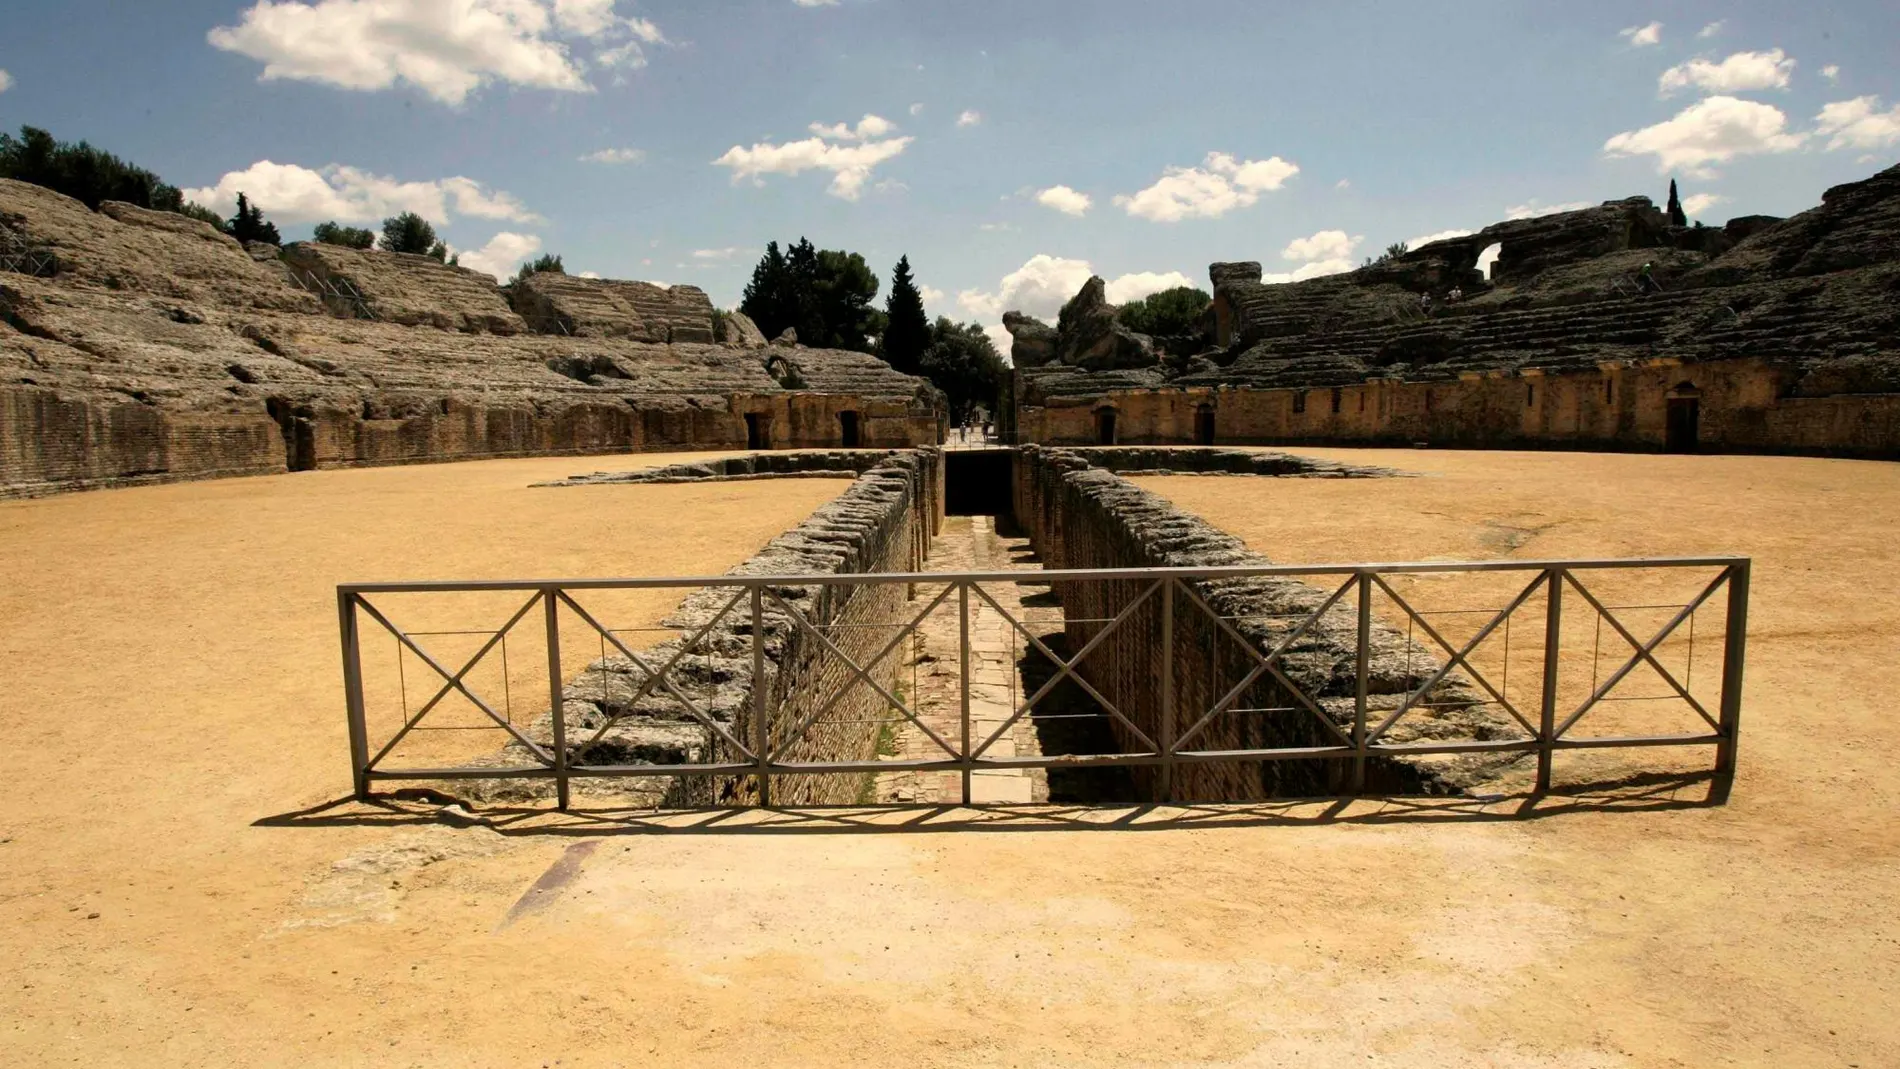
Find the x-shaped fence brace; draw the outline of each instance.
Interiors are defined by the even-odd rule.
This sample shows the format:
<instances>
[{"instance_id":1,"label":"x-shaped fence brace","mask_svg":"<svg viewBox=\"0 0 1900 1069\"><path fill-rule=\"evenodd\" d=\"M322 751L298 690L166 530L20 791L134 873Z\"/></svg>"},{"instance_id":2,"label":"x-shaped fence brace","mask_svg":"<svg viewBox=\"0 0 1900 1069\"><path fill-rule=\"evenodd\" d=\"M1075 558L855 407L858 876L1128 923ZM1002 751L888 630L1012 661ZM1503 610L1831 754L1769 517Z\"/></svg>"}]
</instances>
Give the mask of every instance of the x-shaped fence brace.
<instances>
[{"instance_id":1,"label":"x-shaped fence brace","mask_svg":"<svg viewBox=\"0 0 1900 1069\"><path fill-rule=\"evenodd\" d=\"M453 672L367 599L361 589L340 589L358 792L367 790L368 775L416 778L417 770L382 772L377 767L448 695L459 693L529 752L542 769L494 769L497 775L555 775L564 806L568 775L634 774L638 769L569 763L570 753L584 753L656 691L663 691L762 777L783 774L806 766L785 759L852 689L865 685L950 759L930 767L962 767L967 787L970 769L1038 764L1039 758L982 759L1065 680L1073 680L1133 742L1116 760L1168 764L1178 759L1261 759L1343 753L1347 757L1420 750L1539 749L1539 788L1547 785L1550 750L1564 746L1716 742L1718 773L1732 772L1747 595L1747 561L1717 560L1723 570L1651 637L1642 640L1570 570L1601 562L1539 564L1533 578L1464 643L1452 643L1385 575L1448 569L1429 566L1358 567L1314 606L1283 618L1298 621L1268 644L1254 641L1212 605L1197 584L1226 576L1220 568L1204 574L1043 575L1035 581L1078 582L1106 580L1140 585L1072 656L1062 657L982 585L1001 577L941 575L867 577L866 581L942 587L920 610L887 625L896 631L861 663L826 632L840 622L820 623L790 602L795 577L745 581L663 661L635 650L558 585L532 585L529 599ZM1163 636L1206 633L1176 626L1175 606L1187 603L1204 613L1252 662L1243 676L1176 733L1173 650L1164 657L1160 742L1080 670L1084 662L1160 594ZM951 742L876 677L882 665L954 594L959 595L965 714L961 744ZM1056 669L979 742L969 735L968 611L978 598ZM526 735L471 688L466 677L539 605L547 617L554 737L552 750ZM564 605L643 675L627 700L615 698L603 724L578 748L566 743L557 614ZM355 615L360 609L443 680L432 694L371 757L366 746ZM1646 664L1715 731L1710 737L1669 736L1561 742L1576 723L1637 668ZM672 677L683 661L749 599L754 691L749 724L727 724L703 709ZM836 657L849 676L837 689L773 740L766 692L764 607L769 603L794 634L811 638L818 658ZM1524 728L1529 741L1374 745L1457 671ZM1285 657L1351 593L1357 591L1358 705L1350 731L1289 675ZM1223 751L1187 748L1267 677L1316 719L1339 746ZM1382 591L1405 620L1443 653L1444 660L1369 731L1365 719L1374 591ZM1635 652L1558 723L1555 713L1561 592L1572 589ZM1539 727L1472 662L1472 655L1542 588L1546 591L1545 672ZM1729 591L1729 633L1724 645L1722 710L1718 719L1657 657L1656 650L1725 585ZM702 772L736 773L742 765L700 765ZM819 762L825 771L845 771L850 762ZM499 583L487 589L522 589Z\"/></svg>"}]
</instances>

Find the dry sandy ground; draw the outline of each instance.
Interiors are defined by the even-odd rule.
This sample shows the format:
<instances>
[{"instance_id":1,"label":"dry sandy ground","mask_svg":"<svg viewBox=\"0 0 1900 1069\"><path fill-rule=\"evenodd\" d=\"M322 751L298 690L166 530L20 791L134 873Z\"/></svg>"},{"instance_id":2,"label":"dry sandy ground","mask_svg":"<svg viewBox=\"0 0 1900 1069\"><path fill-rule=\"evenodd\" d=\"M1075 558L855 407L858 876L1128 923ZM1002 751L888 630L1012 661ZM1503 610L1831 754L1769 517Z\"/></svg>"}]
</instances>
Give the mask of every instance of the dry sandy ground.
<instances>
[{"instance_id":1,"label":"dry sandy ground","mask_svg":"<svg viewBox=\"0 0 1900 1069\"><path fill-rule=\"evenodd\" d=\"M1892 763L1869 745L1892 740L1883 697L1895 692L1896 607L1881 593L1900 553L1900 467L1825 460L1409 453L1355 455L1437 474L1400 483L1160 479L1156 484L1283 560L1494 555L1492 526L1547 527L1516 554L1744 551L1759 560L1742 774L1731 805L1559 803L1528 820L1513 805L1360 805L1334 816L1300 805L991 817L552 817L467 826L419 804L385 811L346 804L288 820L253 822L337 799L346 779L329 584L344 577L657 572L724 568L839 488L831 481L526 492L520 484L593 462L527 461L291 476L0 504L0 721L17 765L0 816L0 1061L14 1064L587 1065L707 1064L1505 1066L1890 1065L1900 1061L1893 1011L1900 935Z\"/></svg>"}]
</instances>

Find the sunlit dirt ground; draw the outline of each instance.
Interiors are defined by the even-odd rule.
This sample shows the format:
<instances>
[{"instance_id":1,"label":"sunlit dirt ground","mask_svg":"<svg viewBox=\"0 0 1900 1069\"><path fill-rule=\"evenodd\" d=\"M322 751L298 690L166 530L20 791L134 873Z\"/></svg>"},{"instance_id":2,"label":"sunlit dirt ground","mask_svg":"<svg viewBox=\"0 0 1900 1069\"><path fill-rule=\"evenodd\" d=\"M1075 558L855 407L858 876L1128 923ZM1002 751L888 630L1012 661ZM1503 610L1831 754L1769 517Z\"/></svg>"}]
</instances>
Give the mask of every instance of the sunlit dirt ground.
<instances>
[{"instance_id":1,"label":"sunlit dirt ground","mask_svg":"<svg viewBox=\"0 0 1900 1069\"><path fill-rule=\"evenodd\" d=\"M524 816L478 810L473 822L419 801L375 809L341 800L349 793L333 585L347 579L669 574L723 571L844 488L834 479L530 491L527 483L582 471L663 463L664 457L526 460L319 473L106 492L0 505L0 735L12 744L0 832L0 1063L204 1065L744 1065L1877 1066L1900 1063L1892 1006L1900 992L1900 850L1887 697L1900 681L1900 611L1885 593L1900 554L1900 467L1804 459L1347 451L1330 454L1427 473L1413 480L1315 481L1178 477L1141 480L1284 561L1742 552L1757 561L1740 776L1727 806L1702 806L1702 789L1606 790L1547 802L1296 804L981 815L941 813ZM620 622L654 624L677 598L623 605Z\"/></svg>"}]
</instances>

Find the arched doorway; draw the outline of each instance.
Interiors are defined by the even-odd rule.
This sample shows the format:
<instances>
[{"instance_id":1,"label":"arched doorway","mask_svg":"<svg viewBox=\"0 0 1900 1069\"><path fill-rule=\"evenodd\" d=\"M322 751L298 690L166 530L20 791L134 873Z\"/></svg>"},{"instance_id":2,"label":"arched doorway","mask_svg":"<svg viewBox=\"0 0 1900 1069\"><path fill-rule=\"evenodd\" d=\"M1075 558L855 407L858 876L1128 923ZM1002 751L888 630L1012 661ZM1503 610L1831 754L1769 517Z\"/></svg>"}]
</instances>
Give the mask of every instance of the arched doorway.
<instances>
[{"instance_id":1,"label":"arched doorway","mask_svg":"<svg viewBox=\"0 0 1900 1069\"><path fill-rule=\"evenodd\" d=\"M843 448L857 448L861 445L860 438L859 412L851 411L844 411L837 414L841 431L841 444Z\"/></svg>"},{"instance_id":2,"label":"arched doorway","mask_svg":"<svg viewBox=\"0 0 1900 1069\"><path fill-rule=\"evenodd\" d=\"M1700 391L1692 382L1682 382L1672 389L1666 399L1665 450L1674 453L1691 453L1697 451L1699 440L1699 421Z\"/></svg>"},{"instance_id":3,"label":"arched doorway","mask_svg":"<svg viewBox=\"0 0 1900 1069\"><path fill-rule=\"evenodd\" d=\"M1104 445L1116 445L1116 435L1117 431L1116 422L1117 412L1112 408L1105 407L1097 410L1095 414L1096 418L1097 444Z\"/></svg>"},{"instance_id":4,"label":"arched doorway","mask_svg":"<svg viewBox=\"0 0 1900 1069\"><path fill-rule=\"evenodd\" d=\"M1214 405L1203 403L1196 407L1194 422L1195 443L1202 445L1214 445L1216 434Z\"/></svg>"}]
</instances>

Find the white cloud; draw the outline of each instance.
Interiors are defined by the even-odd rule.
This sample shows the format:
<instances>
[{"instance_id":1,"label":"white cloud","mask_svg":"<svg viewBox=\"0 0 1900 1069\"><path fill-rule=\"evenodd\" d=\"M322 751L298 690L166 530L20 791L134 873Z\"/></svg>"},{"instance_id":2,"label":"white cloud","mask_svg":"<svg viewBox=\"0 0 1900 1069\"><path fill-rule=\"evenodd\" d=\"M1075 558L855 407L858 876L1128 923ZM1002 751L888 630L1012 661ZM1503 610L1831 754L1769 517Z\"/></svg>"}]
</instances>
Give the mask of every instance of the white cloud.
<instances>
[{"instance_id":1,"label":"white cloud","mask_svg":"<svg viewBox=\"0 0 1900 1069\"><path fill-rule=\"evenodd\" d=\"M1321 230L1308 237L1294 239L1282 251L1282 257L1287 260L1306 262L1350 258L1357 246L1364 240L1363 235L1350 236L1342 230Z\"/></svg>"},{"instance_id":2,"label":"white cloud","mask_svg":"<svg viewBox=\"0 0 1900 1069\"><path fill-rule=\"evenodd\" d=\"M227 172L213 186L183 190L185 197L225 214L234 212L237 194L242 191L274 220L288 223L333 220L344 223L371 222L410 210L438 224L449 222L454 214L522 222L539 220L509 193L489 189L471 179L459 176L431 181L401 181L344 165L331 165L319 170L262 160L241 171Z\"/></svg>"},{"instance_id":3,"label":"white cloud","mask_svg":"<svg viewBox=\"0 0 1900 1069\"><path fill-rule=\"evenodd\" d=\"M854 128L841 122L829 126L816 122L809 124L808 129L819 137L831 140L869 140L883 137L896 129L895 124L879 116L866 113Z\"/></svg>"},{"instance_id":4,"label":"white cloud","mask_svg":"<svg viewBox=\"0 0 1900 1069\"><path fill-rule=\"evenodd\" d=\"M1343 178L1336 182L1334 188L1340 190L1345 190L1351 187L1349 179Z\"/></svg>"},{"instance_id":5,"label":"white cloud","mask_svg":"<svg viewBox=\"0 0 1900 1069\"><path fill-rule=\"evenodd\" d=\"M1012 224L1004 222L985 222L978 225L979 230L985 232L1011 232L1019 229Z\"/></svg>"},{"instance_id":6,"label":"white cloud","mask_svg":"<svg viewBox=\"0 0 1900 1069\"><path fill-rule=\"evenodd\" d=\"M925 106L922 102L909 104L909 114L914 117L922 113Z\"/></svg>"},{"instance_id":7,"label":"white cloud","mask_svg":"<svg viewBox=\"0 0 1900 1069\"><path fill-rule=\"evenodd\" d=\"M541 248L541 240L536 236L503 231L497 234L478 250L459 251L460 265L495 277L498 281L511 277L521 264L535 255Z\"/></svg>"},{"instance_id":8,"label":"white cloud","mask_svg":"<svg viewBox=\"0 0 1900 1069\"><path fill-rule=\"evenodd\" d=\"M1506 220L1519 220L1572 211L1580 210L1598 206L1595 202L1583 201L1544 205L1534 198L1527 203L1508 207L1506 213Z\"/></svg>"},{"instance_id":9,"label":"white cloud","mask_svg":"<svg viewBox=\"0 0 1900 1069\"><path fill-rule=\"evenodd\" d=\"M1501 253L1501 243L1493 243L1482 250L1475 266L1477 271L1486 278L1490 278L1493 265Z\"/></svg>"},{"instance_id":10,"label":"white cloud","mask_svg":"<svg viewBox=\"0 0 1900 1069\"><path fill-rule=\"evenodd\" d=\"M577 273L577 277L585 279L593 279L597 280L603 277L599 272L591 271L582 271Z\"/></svg>"},{"instance_id":11,"label":"white cloud","mask_svg":"<svg viewBox=\"0 0 1900 1069\"><path fill-rule=\"evenodd\" d=\"M1698 217L1717 204L1727 202L1730 198L1723 195L1708 193L1697 193L1682 199L1682 207L1686 215L1690 217Z\"/></svg>"},{"instance_id":12,"label":"white cloud","mask_svg":"<svg viewBox=\"0 0 1900 1069\"><path fill-rule=\"evenodd\" d=\"M995 291L967 289L957 294L957 305L966 314L984 323L998 323L1004 311L1015 311L1051 321L1095 272L1089 261L1036 254L1015 271L1003 277ZM1127 273L1105 281L1105 294L1110 303L1123 304L1166 289L1195 284L1191 278L1177 271ZM1004 334L1003 351L1007 352L1007 338Z\"/></svg>"},{"instance_id":13,"label":"white cloud","mask_svg":"<svg viewBox=\"0 0 1900 1069\"><path fill-rule=\"evenodd\" d=\"M943 301L946 295L943 291L927 285L918 287L919 296L926 309Z\"/></svg>"},{"instance_id":14,"label":"white cloud","mask_svg":"<svg viewBox=\"0 0 1900 1069\"><path fill-rule=\"evenodd\" d=\"M7 92L14 84L14 78L5 70L0 68L0 93Z\"/></svg>"},{"instance_id":15,"label":"white cloud","mask_svg":"<svg viewBox=\"0 0 1900 1069\"><path fill-rule=\"evenodd\" d=\"M794 4L800 7L811 8L827 6L837 6L841 0L793 0Z\"/></svg>"},{"instance_id":16,"label":"white cloud","mask_svg":"<svg viewBox=\"0 0 1900 1069\"><path fill-rule=\"evenodd\" d=\"M1077 191L1065 185L1059 185L1038 191L1034 199L1041 205L1071 216L1083 216L1091 206L1092 200L1088 195Z\"/></svg>"},{"instance_id":17,"label":"white cloud","mask_svg":"<svg viewBox=\"0 0 1900 1069\"><path fill-rule=\"evenodd\" d=\"M1881 101L1877 96L1868 95L1825 105L1816 118L1818 134L1829 138L1827 150L1835 150L1850 147L1864 149L1880 148L1900 144L1900 105L1885 111L1880 111Z\"/></svg>"},{"instance_id":18,"label":"white cloud","mask_svg":"<svg viewBox=\"0 0 1900 1069\"><path fill-rule=\"evenodd\" d=\"M746 252L746 249L739 247L726 247L722 248L693 250L692 256L696 259L704 261L720 261L729 260Z\"/></svg>"},{"instance_id":19,"label":"white cloud","mask_svg":"<svg viewBox=\"0 0 1900 1069\"><path fill-rule=\"evenodd\" d=\"M1415 249L1438 241L1471 235L1475 232L1467 229L1449 229L1410 238L1405 241L1408 250Z\"/></svg>"},{"instance_id":20,"label":"white cloud","mask_svg":"<svg viewBox=\"0 0 1900 1069\"><path fill-rule=\"evenodd\" d=\"M1840 72L1840 67L1836 64L1830 64L1821 68L1819 74L1832 84L1838 84Z\"/></svg>"},{"instance_id":21,"label":"white cloud","mask_svg":"<svg viewBox=\"0 0 1900 1069\"><path fill-rule=\"evenodd\" d=\"M1228 153L1212 152L1205 159L1203 167L1168 167L1154 184L1133 194L1114 197L1114 203L1124 208L1130 216L1170 223L1185 218L1216 218L1234 209L1254 204L1262 192L1276 191L1300 171L1298 166L1276 156L1263 160L1238 161Z\"/></svg>"},{"instance_id":22,"label":"white cloud","mask_svg":"<svg viewBox=\"0 0 1900 1069\"><path fill-rule=\"evenodd\" d=\"M645 151L637 148L606 148L577 157L579 161L607 164L622 164L639 162L645 158Z\"/></svg>"},{"instance_id":23,"label":"white cloud","mask_svg":"<svg viewBox=\"0 0 1900 1069\"><path fill-rule=\"evenodd\" d=\"M1619 31L1619 36L1626 38L1633 47L1645 47L1660 44L1662 23L1653 21L1643 26L1629 27Z\"/></svg>"},{"instance_id":24,"label":"white cloud","mask_svg":"<svg viewBox=\"0 0 1900 1069\"><path fill-rule=\"evenodd\" d=\"M960 113L956 121L957 127L966 127L978 125L984 120L980 112L971 109L967 109Z\"/></svg>"},{"instance_id":25,"label":"white cloud","mask_svg":"<svg viewBox=\"0 0 1900 1069\"><path fill-rule=\"evenodd\" d=\"M1603 152L1610 156L1655 155L1660 173L1680 171L1692 177L1711 178L1714 164L1724 163L1741 155L1780 153L1799 149L1808 135L1786 131L1786 116L1774 106L1727 96L1711 96L1690 105L1672 119L1638 130L1621 133L1606 141Z\"/></svg>"},{"instance_id":26,"label":"white cloud","mask_svg":"<svg viewBox=\"0 0 1900 1069\"><path fill-rule=\"evenodd\" d=\"M1718 63L1698 58L1667 69L1659 78L1659 91L1665 95L1690 86L1705 92L1728 93L1770 89L1784 89L1788 87L1796 62L1778 47L1765 52L1737 52Z\"/></svg>"},{"instance_id":27,"label":"white cloud","mask_svg":"<svg viewBox=\"0 0 1900 1069\"><path fill-rule=\"evenodd\" d=\"M825 170L834 173L828 192L848 201L857 201L875 166L901 154L914 139L908 136L883 140L865 140L855 144L838 144L816 135L802 140L780 144L761 142L745 147L735 145L712 163L732 170L734 183L748 177L763 186L763 176L769 174L795 175L808 170ZM876 118L879 124L886 121L867 115L858 128ZM843 123L826 130L832 134L843 127Z\"/></svg>"},{"instance_id":28,"label":"white cloud","mask_svg":"<svg viewBox=\"0 0 1900 1069\"><path fill-rule=\"evenodd\" d=\"M1263 273L1262 280L1267 283L1285 283L1301 281L1312 278L1343 273L1352 270L1355 265L1349 259L1331 259L1305 263L1291 272L1271 273Z\"/></svg>"},{"instance_id":29,"label":"white cloud","mask_svg":"<svg viewBox=\"0 0 1900 1069\"><path fill-rule=\"evenodd\" d=\"M457 105L479 87L492 82L572 92L591 91L584 75L588 63L574 54L571 42L577 39L591 47L595 64L602 67L644 67L646 46L666 44L665 36L651 20L615 16L613 0L256 0L233 26L214 27L206 36L213 47L247 56L264 64L262 80L307 80L353 90L381 90L404 81L443 103Z\"/></svg>"},{"instance_id":30,"label":"white cloud","mask_svg":"<svg viewBox=\"0 0 1900 1069\"><path fill-rule=\"evenodd\" d=\"M1705 25L1696 35L1698 39L1706 39L1711 38L1721 33L1725 26L1727 20L1716 20Z\"/></svg>"}]
</instances>

